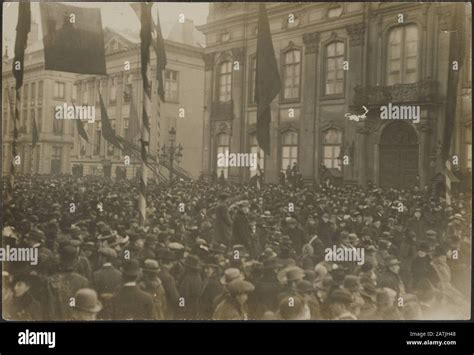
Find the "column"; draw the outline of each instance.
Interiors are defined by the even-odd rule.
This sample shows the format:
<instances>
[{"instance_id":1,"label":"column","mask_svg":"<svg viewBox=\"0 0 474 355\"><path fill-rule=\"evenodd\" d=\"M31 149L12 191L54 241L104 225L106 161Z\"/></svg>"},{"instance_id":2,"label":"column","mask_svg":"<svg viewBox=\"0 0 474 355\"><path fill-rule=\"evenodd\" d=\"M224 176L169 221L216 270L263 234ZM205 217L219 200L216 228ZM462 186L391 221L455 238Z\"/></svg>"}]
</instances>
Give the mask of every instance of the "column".
<instances>
[{"instance_id":1,"label":"column","mask_svg":"<svg viewBox=\"0 0 474 355\"><path fill-rule=\"evenodd\" d=\"M419 175L420 189L424 186L429 183L430 176L429 175L429 157L430 153L429 149L429 143L431 131L432 131L430 126L428 120L422 120L419 124L418 130L419 132Z\"/></svg>"},{"instance_id":2,"label":"column","mask_svg":"<svg viewBox=\"0 0 474 355\"><path fill-rule=\"evenodd\" d=\"M314 158L317 148L315 144L315 138L318 134L318 132L315 112L316 86L317 61L320 37L318 32L303 34L303 41L305 47L303 84L304 86L303 94L304 92L302 114L300 118L300 132L299 149L300 151L299 164L304 180L311 183L318 175L318 166L317 162Z\"/></svg>"},{"instance_id":3,"label":"column","mask_svg":"<svg viewBox=\"0 0 474 355\"><path fill-rule=\"evenodd\" d=\"M358 173L359 171L358 178L358 184L364 187L367 185L368 167L367 141L367 137L370 132L365 126L365 122L358 122L356 130L357 136L357 153Z\"/></svg>"},{"instance_id":4,"label":"column","mask_svg":"<svg viewBox=\"0 0 474 355\"><path fill-rule=\"evenodd\" d=\"M209 176L212 170L210 158L211 146L211 137L210 133L211 129L210 122L210 110L212 103L213 74L214 62L214 53L209 53L204 55L205 70L204 77L204 83L205 87L204 98L203 126L203 136L202 159L202 164L201 171L204 176Z\"/></svg>"}]
</instances>

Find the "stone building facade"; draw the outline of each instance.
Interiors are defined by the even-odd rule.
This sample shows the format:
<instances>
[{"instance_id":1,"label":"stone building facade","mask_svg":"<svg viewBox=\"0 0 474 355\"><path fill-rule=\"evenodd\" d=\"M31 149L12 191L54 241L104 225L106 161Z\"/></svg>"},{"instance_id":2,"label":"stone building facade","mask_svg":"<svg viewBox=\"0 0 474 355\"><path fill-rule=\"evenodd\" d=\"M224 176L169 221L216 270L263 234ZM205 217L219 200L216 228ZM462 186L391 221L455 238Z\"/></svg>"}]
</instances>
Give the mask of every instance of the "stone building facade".
<instances>
[{"instance_id":1,"label":"stone building facade","mask_svg":"<svg viewBox=\"0 0 474 355\"><path fill-rule=\"evenodd\" d=\"M439 167L439 143L442 139L446 105L450 34L446 27L453 6L447 3L266 3L274 47L282 81L282 89L271 105L272 118L270 136L271 152L261 161L267 182L276 182L280 173L296 161L306 182L322 181L326 175L340 176L345 183L364 184L371 182L384 186L404 187L429 184ZM252 175L248 168L233 167L222 169L217 166L217 153L227 150L234 153L256 152L256 106L253 99L255 87L255 63L258 4L246 3L212 3L207 24L197 27L206 35L205 62L205 110L203 160L203 175L223 172L230 180L245 181ZM466 54L460 98L463 104L456 118L457 126L451 152L460 156L460 169L469 169L471 164L471 124L470 95L471 81L470 68L471 39L470 32L466 37ZM409 120L381 120L379 107L390 104L420 106L420 120L417 124ZM370 111L358 121L349 119L349 114L363 115L363 105ZM471 26L471 6L466 4L466 28Z\"/></svg>"}]
</instances>

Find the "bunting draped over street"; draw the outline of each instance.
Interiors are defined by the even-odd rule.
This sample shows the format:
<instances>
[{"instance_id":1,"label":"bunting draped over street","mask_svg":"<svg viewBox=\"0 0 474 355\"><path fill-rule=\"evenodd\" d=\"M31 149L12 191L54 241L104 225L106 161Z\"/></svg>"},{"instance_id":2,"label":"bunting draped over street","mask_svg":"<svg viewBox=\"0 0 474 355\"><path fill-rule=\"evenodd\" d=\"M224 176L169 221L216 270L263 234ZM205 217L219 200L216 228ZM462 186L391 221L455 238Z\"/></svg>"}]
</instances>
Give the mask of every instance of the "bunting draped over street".
<instances>
[{"instance_id":1,"label":"bunting draped over street","mask_svg":"<svg viewBox=\"0 0 474 355\"><path fill-rule=\"evenodd\" d=\"M264 151L266 155L270 155L270 129L271 115L270 104L281 89L281 83L280 76L276 59L266 10L264 2L259 4L258 30L256 64L256 82L255 99L257 103L257 140L260 147Z\"/></svg>"}]
</instances>

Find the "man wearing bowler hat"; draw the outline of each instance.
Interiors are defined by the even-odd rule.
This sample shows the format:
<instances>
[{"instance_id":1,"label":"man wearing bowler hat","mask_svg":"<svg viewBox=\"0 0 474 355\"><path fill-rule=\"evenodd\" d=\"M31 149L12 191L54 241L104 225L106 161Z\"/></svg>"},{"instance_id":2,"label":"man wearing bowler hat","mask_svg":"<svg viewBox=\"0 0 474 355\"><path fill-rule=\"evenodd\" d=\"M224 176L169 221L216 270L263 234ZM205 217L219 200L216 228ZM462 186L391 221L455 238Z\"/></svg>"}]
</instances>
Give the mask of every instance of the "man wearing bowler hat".
<instances>
[{"instance_id":1,"label":"man wearing bowler hat","mask_svg":"<svg viewBox=\"0 0 474 355\"><path fill-rule=\"evenodd\" d=\"M92 321L96 320L97 313L102 310L102 305L98 298L96 291L88 288L84 288L77 291L74 297L74 304L72 307L72 319L80 321Z\"/></svg>"},{"instance_id":2,"label":"man wearing bowler hat","mask_svg":"<svg viewBox=\"0 0 474 355\"><path fill-rule=\"evenodd\" d=\"M111 319L122 320L149 320L156 319L153 300L149 294L143 291L138 287L137 282L141 272L138 260L134 259L129 259L124 262L122 266L122 272L123 286L114 296L111 301Z\"/></svg>"}]
</instances>

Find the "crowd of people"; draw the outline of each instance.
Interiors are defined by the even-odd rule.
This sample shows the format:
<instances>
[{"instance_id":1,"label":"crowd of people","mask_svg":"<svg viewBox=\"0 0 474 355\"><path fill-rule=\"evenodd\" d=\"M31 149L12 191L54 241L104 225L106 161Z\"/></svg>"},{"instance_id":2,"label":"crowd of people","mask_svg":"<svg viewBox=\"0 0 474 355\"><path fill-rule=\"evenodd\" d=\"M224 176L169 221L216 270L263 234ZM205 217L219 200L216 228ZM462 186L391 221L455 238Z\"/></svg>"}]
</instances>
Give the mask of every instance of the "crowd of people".
<instances>
[{"instance_id":1,"label":"crowd of people","mask_svg":"<svg viewBox=\"0 0 474 355\"><path fill-rule=\"evenodd\" d=\"M172 184L148 182L146 223L142 225L139 218L139 182L132 180L114 180L97 177L47 176L36 175L17 177L13 200L3 207L2 246L38 248L39 260L36 266L26 262L3 262L2 304L4 318L15 320L189 320L387 320L468 319L470 311L471 233L471 195L462 193L454 196L450 205L441 197L417 188L402 190L380 188L376 186L308 186L284 183L260 185L198 181L177 181ZM344 250L364 250L364 262L328 259L328 250L334 247Z\"/></svg>"}]
</instances>

